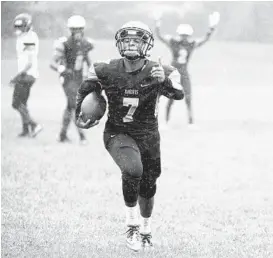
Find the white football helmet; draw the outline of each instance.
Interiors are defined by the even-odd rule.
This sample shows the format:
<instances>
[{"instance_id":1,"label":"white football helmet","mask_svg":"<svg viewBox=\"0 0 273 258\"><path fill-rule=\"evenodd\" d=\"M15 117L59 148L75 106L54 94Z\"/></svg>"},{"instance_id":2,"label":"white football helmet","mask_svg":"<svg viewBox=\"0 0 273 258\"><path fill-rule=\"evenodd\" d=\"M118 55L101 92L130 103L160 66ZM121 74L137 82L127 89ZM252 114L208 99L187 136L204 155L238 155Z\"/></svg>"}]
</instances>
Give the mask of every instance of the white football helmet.
<instances>
[{"instance_id":1,"label":"white football helmet","mask_svg":"<svg viewBox=\"0 0 273 258\"><path fill-rule=\"evenodd\" d=\"M70 29L84 29L86 25L86 21L85 20L82 16L78 15L74 15L70 17L67 22L67 27Z\"/></svg>"},{"instance_id":2,"label":"white football helmet","mask_svg":"<svg viewBox=\"0 0 273 258\"><path fill-rule=\"evenodd\" d=\"M154 45L154 39L153 34L150 28L145 24L139 21L129 21L129 22L123 25L116 33L115 37L116 41L116 45L118 48L119 52L122 57L125 57L132 60L149 56L148 52L149 52ZM141 43L138 43L137 47L132 48L131 49L130 44L124 42L133 39L139 39Z\"/></svg>"},{"instance_id":3,"label":"white football helmet","mask_svg":"<svg viewBox=\"0 0 273 258\"><path fill-rule=\"evenodd\" d=\"M191 25L187 24L180 24L177 28L176 32L178 33L176 34L182 35L186 35L191 36L193 33L193 29Z\"/></svg>"},{"instance_id":4,"label":"white football helmet","mask_svg":"<svg viewBox=\"0 0 273 258\"><path fill-rule=\"evenodd\" d=\"M32 18L29 14L25 13L22 13L18 15L14 18L13 25L15 30L15 34L18 36L19 36L24 33L28 32L32 27Z\"/></svg>"}]
</instances>

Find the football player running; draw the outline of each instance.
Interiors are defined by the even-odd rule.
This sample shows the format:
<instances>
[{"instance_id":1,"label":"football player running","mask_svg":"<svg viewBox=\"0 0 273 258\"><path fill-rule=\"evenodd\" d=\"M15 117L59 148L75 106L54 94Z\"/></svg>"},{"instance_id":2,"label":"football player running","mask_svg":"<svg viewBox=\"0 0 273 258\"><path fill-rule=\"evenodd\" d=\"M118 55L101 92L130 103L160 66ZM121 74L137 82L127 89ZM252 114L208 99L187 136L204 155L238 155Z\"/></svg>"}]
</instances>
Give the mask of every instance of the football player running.
<instances>
[{"instance_id":1,"label":"football player running","mask_svg":"<svg viewBox=\"0 0 273 258\"><path fill-rule=\"evenodd\" d=\"M157 111L159 96L163 95L169 98L180 100L185 96L180 81L180 74L173 66L161 65L161 61L157 62L148 59L149 53L154 44L153 34L148 26L138 21L130 21L122 26L115 35L116 45L122 58L118 59L113 59L108 62L95 63L91 69L88 78L81 85L78 91L76 103L76 117L78 126L86 129L98 124L98 121L84 121L81 112L81 104L83 100L90 92L95 91L99 94L104 90L108 100L108 118L105 125L104 136L105 147L122 172L122 189L126 210L127 246L135 251L145 248L152 249L151 217L154 205L154 198L156 191L156 182L161 173L160 138L158 127ZM139 224L137 202L140 208L141 220Z\"/></svg>"},{"instance_id":2,"label":"football player running","mask_svg":"<svg viewBox=\"0 0 273 258\"><path fill-rule=\"evenodd\" d=\"M27 137L29 136L34 137L42 130L42 126L39 124L30 116L27 104L30 94L31 87L35 82L38 76L38 65L37 59L39 47L39 42L37 34L34 31L32 27L32 18L28 13L23 13L16 16L13 23L16 36L17 36L16 47L17 56L18 62L18 72L16 76L10 81L10 86L13 86L14 88L12 103L12 107L20 113L22 119L22 123L23 131L17 136L22 137Z\"/></svg>"},{"instance_id":3,"label":"football player running","mask_svg":"<svg viewBox=\"0 0 273 258\"><path fill-rule=\"evenodd\" d=\"M84 37L84 31L86 23L85 19L81 16L77 15L72 15L67 22L67 26L71 33L70 38L63 37L57 40L54 47L54 53L50 67L59 73L61 82L67 99L67 104L63 114L62 127L58 139L61 142L68 142L70 141L67 135L67 131L72 118L74 118L76 95L78 89L83 80L84 72L84 67L87 63L88 68L92 64L91 55L91 50L95 47L91 39ZM83 131L77 127L78 132L81 143L86 143L86 138Z\"/></svg>"},{"instance_id":4,"label":"football player running","mask_svg":"<svg viewBox=\"0 0 273 258\"><path fill-rule=\"evenodd\" d=\"M177 68L181 75L181 84L183 85L185 93L185 100L187 108L188 114L188 123L193 124L192 98L192 94L190 77L188 71L188 63L194 49L195 49L201 46L209 40L216 27L218 24L221 15L217 12L213 12L209 17L209 29L204 38L198 40L194 40L189 37L193 34L193 29L191 25L187 24L181 24L176 28L177 36L173 37L167 36L169 35L162 36L160 32L160 26L161 24L160 17L156 17L156 28L155 32L159 39L169 47L172 53L172 65ZM169 99L167 104L166 115L166 122L168 122L170 118L170 111L172 106L174 102L173 99Z\"/></svg>"}]
</instances>

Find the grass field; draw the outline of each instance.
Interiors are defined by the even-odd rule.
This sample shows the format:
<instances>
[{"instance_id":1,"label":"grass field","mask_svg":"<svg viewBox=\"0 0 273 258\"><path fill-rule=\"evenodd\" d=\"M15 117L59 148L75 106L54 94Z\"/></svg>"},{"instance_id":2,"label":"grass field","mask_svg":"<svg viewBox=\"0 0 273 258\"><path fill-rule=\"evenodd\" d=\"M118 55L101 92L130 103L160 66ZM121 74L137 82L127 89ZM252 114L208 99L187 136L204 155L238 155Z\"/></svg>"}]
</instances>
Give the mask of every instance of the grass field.
<instances>
[{"instance_id":1,"label":"grass field","mask_svg":"<svg viewBox=\"0 0 273 258\"><path fill-rule=\"evenodd\" d=\"M193 130L187 127L185 101L177 102L173 110L170 128L161 132L163 173L158 183L158 187L152 225L156 250L150 253L133 253L125 247L124 207L121 191L121 182L119 170L103 147L102 134L105 119L96 127L86 132L90 143L86 146L79 146L75 128L71 126L69 136L73 139L73 144L58 144L56 140L65 103L64 94L58 82L56 74L49 70L49 60L53 41L41 41L39 62L40 70L40 78L32 89L29 105L32 114L44 127L44 131L35 139L19 139L15 137L21 128L19 115L11 108L12 89L6 85L16 70L14 41L2 41L1 129L2 151L1 162L2 174L2 246L1 251L2 257L96 257L105 258L154 257L171 258L186 257L209 258L213 257L230 258L273 258L273 196L272 192L273 180L273 79L272 72L273 46L260 44L211 42L194 53L190 67L193 85L193 100L197 129ZM102 60L118 56L113 41L98 41L94 53L94 60ZM167 64L170 60L170 54L165 46L159 43L155 47L152 58L157 58L159 54ZM163 122L164 108L166 100L162 99L160 105L160 121Z\"/></svg>"}]
</instances>

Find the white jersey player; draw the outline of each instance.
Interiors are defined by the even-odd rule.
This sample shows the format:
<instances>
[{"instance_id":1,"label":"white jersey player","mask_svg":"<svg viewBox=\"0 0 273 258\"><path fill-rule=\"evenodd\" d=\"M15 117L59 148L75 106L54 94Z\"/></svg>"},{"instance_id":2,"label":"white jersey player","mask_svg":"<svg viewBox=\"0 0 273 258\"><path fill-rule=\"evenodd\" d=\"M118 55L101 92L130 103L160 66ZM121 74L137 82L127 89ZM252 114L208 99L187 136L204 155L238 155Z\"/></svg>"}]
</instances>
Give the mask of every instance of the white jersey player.
<instances>
[{"instance_id":1,"label":"white jersey player","mask_svg":"<svg viewBox=\"0 0 273 258\"><path fill-rule=\"evenodd\" d=\"M16 16L14 20L14 25L15 33L17 37L16 47L18 63L18 72L16 76L11 80L10 85L14 86L14 90L12 103L12 107L17 110L20 114L22 118L23 130L18 136L23 137L29 136L34 137L42 130L42 126L38 124L31 118L27 106L27 102L30 94L30 90L32 86L36 80L38 76L38 65L37 58L39 46L39 42L37 34L32 30L32 17L28 14L24 13Z\"/></svg>"}]
</instances>

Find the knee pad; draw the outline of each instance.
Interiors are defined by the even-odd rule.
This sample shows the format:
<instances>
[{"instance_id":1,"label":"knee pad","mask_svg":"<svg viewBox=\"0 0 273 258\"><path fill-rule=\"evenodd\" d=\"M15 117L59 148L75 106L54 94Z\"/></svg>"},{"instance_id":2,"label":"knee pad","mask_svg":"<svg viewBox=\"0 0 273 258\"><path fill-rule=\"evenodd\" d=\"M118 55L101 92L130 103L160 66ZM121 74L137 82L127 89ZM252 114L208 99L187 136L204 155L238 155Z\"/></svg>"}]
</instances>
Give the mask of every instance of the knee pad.
<instances>
[{"instance_id":1,"label":"knee pad","mask_svg":"<svg viewBox=\"0 0 273 258\"><path fill-rule=\"evenodd\" d=\"M130 175L130 176L135 178L139 178L142 176L143 170L143 166L141 160L135 159L132 155L130 156L130 152L128 152L128 156L132 157L129 159L124 160L122 165L121 168L123 174L125 174ZM123 147L121 148L124 153L126 153L126 148L128 147ZM131 149L130 147L129 149Z\"/></svg>"},{"instance_id":2,"label":"knee pad","mask_svg":"<svg viewBox=\"0 0 273 258\"><path fill-rule=\"evenodd\" d=\"M140 177L134 177L129 174L123 173L122 178L122 187L123 191L124 201L128 203L133 203L137 201L139 192Z\"/></svg>"}]
</instances>

